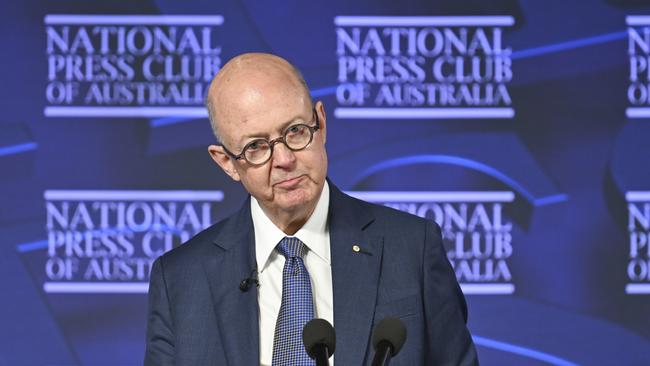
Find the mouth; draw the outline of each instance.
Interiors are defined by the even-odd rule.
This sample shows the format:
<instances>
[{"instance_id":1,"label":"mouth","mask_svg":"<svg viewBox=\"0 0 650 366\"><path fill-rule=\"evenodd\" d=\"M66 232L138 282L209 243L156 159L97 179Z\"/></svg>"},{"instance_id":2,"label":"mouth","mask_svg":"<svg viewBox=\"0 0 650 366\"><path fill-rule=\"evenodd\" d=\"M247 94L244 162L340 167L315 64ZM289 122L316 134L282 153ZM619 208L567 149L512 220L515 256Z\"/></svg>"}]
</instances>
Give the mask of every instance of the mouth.
<instances>
[{"instance_id":1,"label":"mouth","mask_svg":"<svg viewBox=\"0 0 650 366\"><path fill-rule=\"evenodd\" d=\"M305 176L301 175L299 176L283 180L273 185L276 186L274 187L285 189L291 189L297 187L301 182L304 177Z\"/></svg>"}]
</instances>

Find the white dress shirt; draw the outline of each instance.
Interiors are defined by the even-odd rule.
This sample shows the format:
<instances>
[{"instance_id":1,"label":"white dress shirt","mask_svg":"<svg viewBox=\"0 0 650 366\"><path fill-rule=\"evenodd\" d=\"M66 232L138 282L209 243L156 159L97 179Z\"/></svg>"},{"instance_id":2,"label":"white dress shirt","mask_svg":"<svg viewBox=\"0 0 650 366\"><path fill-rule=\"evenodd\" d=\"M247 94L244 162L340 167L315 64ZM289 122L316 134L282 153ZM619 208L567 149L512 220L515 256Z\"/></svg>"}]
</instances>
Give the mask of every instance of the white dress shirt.
<instances>
[{"instance_id":1,"label":"white dress shirt","mask_svg":"<svg viewBox=\"0 0 650 366\"><path fill-rule=\"evenodd\" d=\"M281 303L283 269L285 262L285 257L275 250L276 245L287 235L268 218L254 197L251 197L251 211L254 228L259 286L258 291L260 346L260 364L264 366L270 366L272 361L273 343L276 322ZM315 307L315 317L325 319L333 325L333 297L330 252L330 235L327 220L329 208L329 189L326 181L315 209L308 221L292 236L301 240L308 248L303 260L311 279L312 294ZM333 362L333 356L330 361L331 366Z\"/></svg>"}]
</instances>

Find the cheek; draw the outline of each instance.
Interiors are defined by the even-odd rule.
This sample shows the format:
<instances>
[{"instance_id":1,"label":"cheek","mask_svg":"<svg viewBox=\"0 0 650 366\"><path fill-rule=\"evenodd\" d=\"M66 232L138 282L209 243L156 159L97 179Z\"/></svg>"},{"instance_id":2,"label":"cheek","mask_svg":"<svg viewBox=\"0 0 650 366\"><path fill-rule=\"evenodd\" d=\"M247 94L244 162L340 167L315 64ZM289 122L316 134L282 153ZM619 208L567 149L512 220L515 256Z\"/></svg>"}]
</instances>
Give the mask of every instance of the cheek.
<instances>
[{"instance_id":1,"label":"cheek","mask_svg":"<svg viewBox=\"0 0 650 366\"><path fill-rule=\"evenodd\" d=\"M318 177L322 179L327 175L328 163L327 155L324 149L320 155L319 155L316 169L318 169Z\"/></svg>"},{"instance_id":2,"label":"cheek","mask_svg":"<svg viewBox=\"0 0 650 366\"><path fill-rule=\"evenodd\" d=\"M240 173L240 175L242 178L242 182L249 193L254 193L263 194L270 190L269 173L269 169L264 166L260 167L251 167Z\"/></svg>"}]
</instances>

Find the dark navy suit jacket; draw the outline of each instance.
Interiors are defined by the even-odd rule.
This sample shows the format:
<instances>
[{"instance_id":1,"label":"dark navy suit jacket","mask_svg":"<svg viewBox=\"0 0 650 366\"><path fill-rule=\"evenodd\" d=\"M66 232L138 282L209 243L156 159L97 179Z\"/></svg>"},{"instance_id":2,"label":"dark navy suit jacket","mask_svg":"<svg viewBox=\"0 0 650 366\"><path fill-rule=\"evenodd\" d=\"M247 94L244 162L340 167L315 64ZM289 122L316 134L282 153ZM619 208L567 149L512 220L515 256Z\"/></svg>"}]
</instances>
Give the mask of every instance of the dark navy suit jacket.
<instances>
[{"instance_id":1,"label":"dark navy suit jacket","mask_svg":"<svg viewBox=\"0 0 650 366\"><path fill-rule=\"evenodd\" d=\"M467 315L466 303L444 251L439 228L433 222L385 207L367 203L346 195L331 184L329 216L336 350L334 356L336 365L357 366L369 364L374 354L370 339L374 326L386 316L400 317L407 329L406 344L390 365L478 365L475 348L466 325ZM155 262L151 273L145 365L179 365L197 366L220 365L259 365L259 335L257 289L253 287L247 292L240 291L239 284L256 266L254 232L248 200L239 212L205 230L183 245L165 254ZM353 245L360 245L361 252L352 251Z\"/></svg>"}]
</instances>

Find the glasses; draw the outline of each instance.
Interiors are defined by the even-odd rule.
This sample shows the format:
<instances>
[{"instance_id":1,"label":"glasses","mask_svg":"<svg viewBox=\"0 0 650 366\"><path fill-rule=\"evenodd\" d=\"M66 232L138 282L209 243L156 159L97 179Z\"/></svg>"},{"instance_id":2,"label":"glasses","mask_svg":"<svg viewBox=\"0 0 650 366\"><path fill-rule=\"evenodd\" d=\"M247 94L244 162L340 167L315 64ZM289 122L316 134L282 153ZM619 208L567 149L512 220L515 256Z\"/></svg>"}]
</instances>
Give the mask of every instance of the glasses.
<instances>
[{"instance_id":1,"label":"glasses","mask_svg":"<svg viewBox=\"0 0 650 366\"><path fill-rule=\"evenodd\" d=\"M256 139L245 145L240 154L235 154L231 152L223 145L224 151L235 160L245 159L250 164L256 166L264 164L269 161L273 154L273 149L276 144L283 143L286 147L292 151L299 151L308 147L311 143L313 139L314 133L320 129L319 119L314 106L313 108L313 115L315 122L315 126L310 126L306 124L297 124L289 126L280 137L270 141L266 139Z\"/></svg>"}]
</instances>

